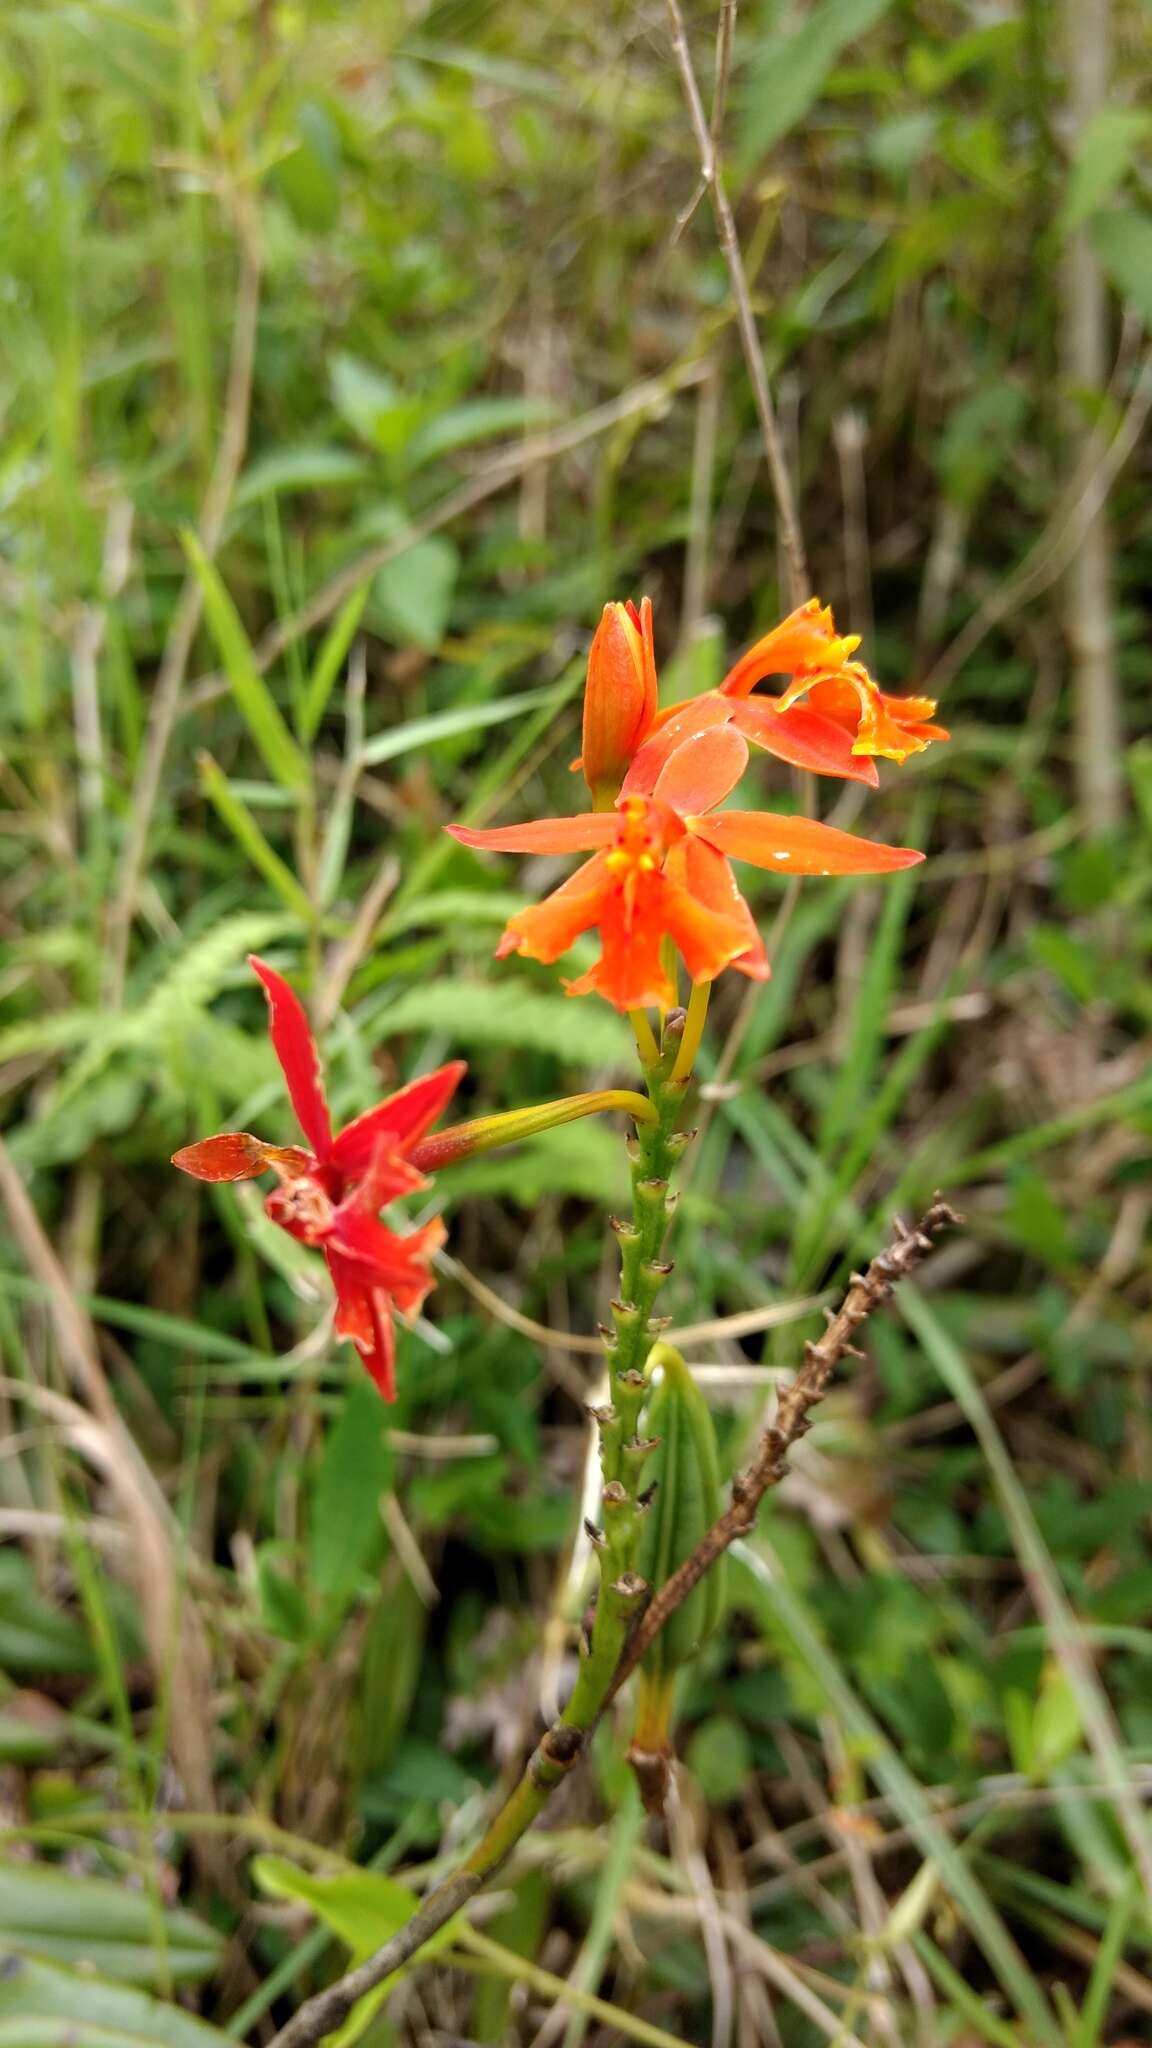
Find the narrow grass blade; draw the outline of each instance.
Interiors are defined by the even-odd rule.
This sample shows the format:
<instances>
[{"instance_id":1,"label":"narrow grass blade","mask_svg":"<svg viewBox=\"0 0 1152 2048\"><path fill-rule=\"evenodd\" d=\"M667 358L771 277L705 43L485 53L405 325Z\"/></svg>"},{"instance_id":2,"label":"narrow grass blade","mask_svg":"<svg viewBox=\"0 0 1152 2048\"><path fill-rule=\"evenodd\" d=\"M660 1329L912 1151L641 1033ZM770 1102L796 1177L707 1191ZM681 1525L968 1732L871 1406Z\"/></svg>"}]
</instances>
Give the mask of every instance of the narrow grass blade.
<instances>
[{"instance_id":1,"label":"narrow grass blade","mask_svg":"<svg viewBox=\"0 0 1152 2048\"><path fill-rule=\"evenodd\" d=\"M299 722L300 738L311 744L319 727L363 613L371 584L365 581L345 602L338 612L321 646L306 686L301 705Z\"/></svg>"},{"instance_id":2,"label":"narrow grass blade","mask_svg":"<svg viewBox=\"0 0 1152 2048\"><path fill-rule=\"evenodd\" d=\"M550 685L493 702L463 705L406 722L367 741L360 753L365 766L378 766L407 752L474 730L507 722L550 701L556 695L554 686Z\"/></svg>"},{"instance_id":3,"label":"narrow grass blade","mask_svg":"<svg viewBox=\"0 0 1152 2048\"><path fill-rule=\"evenodd\" d=\"M901 1312L968 1421L984 1455L1030 1591L1048 1632L1050 1647L1065 1672L1079 1708L1085 1736L1106 1782L1115 1787L1116 1813L1148 1896L1152 1896L1152 1842L1140 1801L1129 1774L1120 1733L1109 1701L1097 1678L1079 1626L993 1416L963 1356L922 1295L910 1285L896 1297Z\"/></svg>"},{"instance_id":4,"label":"narrow grass blade","mask_svg":"<svg viewBox=\"0 0 1152 2048\"><path fill-rule=\"evenodd\" d=\"M921 1785L904 1764L881 1727L845 1677L834 1656L824 1644L768 1546L759 1538L755 1549L743 1541L732 1546L732 1557L745 1567L774 1618L784 1626L795 1647L860 1750L864 1764L916 1840L923 1854L935 1862L943 1882L1005 1991L1039 2043L1049 2048L1062 2048L1062 2036L1043 1991L961 1851L932 1812Z\"/></svg>"},{"instance_id":5,"label":"narrow grass blade","mask_svg":"<svg viewBox=\"0 0 1152 2048\"><path fill-rule=\"evenodd\" d=\"M253 864L286 906L307 925L312 923L315 914L310 899L287 865L271 846L252 814L230 785L227 777L210 754L203 752L198 763L202 787L216 811Z\"/></svg>"},{"instance_id":6,"label":"narrow grass blade","mask_svg":"<svg viewBox=\"0 0 1152 2048\"><path fill-rule=\"evenodd\" d=\"M205 614L237 704L270 773L286 787L299 792L307 790L310 778L308 758L292 735L259 669L247 634L237 610L218 573L194 535L185 532L183 542L188 559L202 590Z\"/></svg>"}]
</instances>

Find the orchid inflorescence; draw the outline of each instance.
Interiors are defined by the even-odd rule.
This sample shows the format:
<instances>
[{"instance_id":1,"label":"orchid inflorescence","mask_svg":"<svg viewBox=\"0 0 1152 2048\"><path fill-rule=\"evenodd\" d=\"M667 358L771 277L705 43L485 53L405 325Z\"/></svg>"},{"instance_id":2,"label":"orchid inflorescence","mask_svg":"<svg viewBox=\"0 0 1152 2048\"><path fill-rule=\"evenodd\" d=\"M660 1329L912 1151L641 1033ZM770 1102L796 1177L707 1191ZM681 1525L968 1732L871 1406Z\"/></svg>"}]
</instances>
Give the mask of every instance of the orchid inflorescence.
<instances>
[{"instance_id":1,"label":"orchid inflorescence","mask_svg":"<svg viewBox=\"0 0 1152 2048\"><path fill-rule=\"evenodd\" d=\"M637 1021L649 1096L604 1090L431 1133L466 1071L458 1060L416 1079L333 1134L315 1046L301 1001L274 967L253 958L268 999L271 1040L307 1147L272 1145L247 1133L229 1132L194 1143L175 1154L174 1164L203 1181L233 1182L273 1172L278 1183L265 1202L268 1218L326 1258L336 1297L335 1333L353 1343L386 1401L395 1398L393 1310L413 1316L432 1285L431 1260L445 1239L439 1217L405 1232L381 1221L382 1208L429 1185L426 1170L600 1109L627 1108L641 1131L662 1121L652 1082L660 1049L642 1013L657 1008L665 1025L678 1000L675 956L682 958L693 989L688 1033L681 1024L664 1081L688 1079L710 984L729 966L757 981L770 974L765 948L729 863L734 860L786 876L846 876L893 872L923 860L918 850L877 844L802 816L723 807L748 768L751 747L807 772L876 786L878 756L899 762L948 735L932 721L933 700L885 694L855 657L857 638L838 635L830 610L813 598L751 646L716 689L660 710L651 602L607 604L590 649L579 760L593 805L587 812L488 829L446 828L463 846L500 852L591 855L564 884L510 919L496 951L554 963L586 931L600 933L601 955L591 969L565 984L570 995L598 994ZM773 675L788 679L779 695L754 695L756 686Z\"/></svg>"}]
</instances>

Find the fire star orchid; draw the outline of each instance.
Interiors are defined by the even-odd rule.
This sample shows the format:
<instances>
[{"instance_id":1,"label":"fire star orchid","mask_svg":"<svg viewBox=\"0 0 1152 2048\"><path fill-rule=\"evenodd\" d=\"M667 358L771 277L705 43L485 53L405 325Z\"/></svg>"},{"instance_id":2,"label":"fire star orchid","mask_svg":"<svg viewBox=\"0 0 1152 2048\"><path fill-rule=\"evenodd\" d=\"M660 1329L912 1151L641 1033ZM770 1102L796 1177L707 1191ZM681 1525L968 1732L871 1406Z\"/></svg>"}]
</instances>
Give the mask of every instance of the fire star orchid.
<instances>
[{"instance_id":1,"label":"fire star orchid","mask_svg":"<svg viewBox=\"0 0 1152 2048\"><path fill-rule=\"evenodd\" d=\"M683 958L694 985L708 985L728 965L756 980L770 972L762 942L729 865L729 857L784 875L842 875L888 872L922 860L917 850L877 845L808 819L748 811L715 812L735 787L748 763L748 742L728 723L690 732L662 759L648 789L626 788L616 809L487 830L450 826L450 834L465 846L505 852L590 853L594 856L546 900L511 917L497 949L499 958L515 951L549 964L559 958L582 932L597 929L602 937L601 957L588 973L567 984L569 994L599 993L621 1011L670 1006L677 1000L664 942L668 939Z\"/></svg>"},{"instance_id":2,"label":"fire star orchid","mask_svg":"<svg viewBox=\"0 0 1152 2048\"><path fill-rule=\"evenodd\" d=\"M660 712L655 706L655 667L650 606L608 606L590 652L582 762L598 811L609 807L603 791L615 770L621 794L649 794L662 766L685 737L712 727L733 725L749 743L792 765L815 773L877 785L876 755L899 762L949 734L930 722L936 707L932 698L894 696L880 690L862 663L853 659L860 637L838 635L830 609L813 597L756 642L733 666L716 690ZM631 669L601 658L610 613L624 616L613 629L623 640L625 623L631 628ZM756 685L777 674L790 679L780 695L753 695ZM597 781L587 772L589 758L597 763Z\"/></svg>"},{"instance_id":3,"label":"fire star orchid","mask_svg":"<svg viewBox=\"0 0 1152 2048\"><path fill-rule=\"evenodd\" d=\"M429 1185L417 1164L420 1142L444 1110L465 1072L465 1063L453 1061L409 1084L333 1134L315 1046L303 1007L287 981L254 955L250 962L268 995L270 1036L307 1147L270 1145L246 1132L228 1132L202 1140L174 1154L173 1164L198 1179L230 1183L274 1172L280 1184L266 1197L266 1215L295 1239L323 1250L336 1292L336 1333L354 1344L385 1401L395 1398L393 1307L410 1316L419 1309L432 1284L430 1260L445 1238L439 1218L403 1236L380 1221L379 1210L392 1200Z\"/></svg>"}]
</instances>

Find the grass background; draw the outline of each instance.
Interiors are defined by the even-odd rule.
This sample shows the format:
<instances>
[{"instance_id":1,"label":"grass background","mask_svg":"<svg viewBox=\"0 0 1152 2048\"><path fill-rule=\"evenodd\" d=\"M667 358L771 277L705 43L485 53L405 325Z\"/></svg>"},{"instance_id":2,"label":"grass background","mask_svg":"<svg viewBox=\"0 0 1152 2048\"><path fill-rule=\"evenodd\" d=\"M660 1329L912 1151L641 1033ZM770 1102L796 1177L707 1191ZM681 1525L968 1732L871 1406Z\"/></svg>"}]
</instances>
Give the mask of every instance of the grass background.
<instances>
[{"instance_id":1,"label":"grass background","mask_svg":"<svg viewBox=\"0 0 1152 2048\"><path fill-rule=\"evenodd\" d=\"M348 1952L379 1938L478 1820L563 1678L582 1589L570 1546L609 1267L602 1208L623 1182L619 1133L581 1125L442 1176L453 1260L400 1357L400 1403L387 1418L341 1346L313 1262L265 1224L252 1189L201 1191L169 1171L173 1148L221 1125L289 1130L245 953L258 946L310 991L338 1114L451 1053L469 1058L466 1110L496 1110L631 1074L628 1033L606 1008L564 999L552 972L489 960L504 915L554 870L466 855L439 826L569 807L584 648L607 596L652 593L667 694L697 689L786 607L762 447L708 209L661 6L13 1L2 28L0 591L0 1044L7 1241L0 1253L0 1753L3 2042L260 2041ZM925 867L881 885L808 884L795 901L750 878L776 967L766 989L721 988L667 1300L678 1325L779 1310L775 1328L693 1342L731 1470L820 1299L940 1186L968 1219L869 1339L731 1572L729 1621L692 1676L681 1728L686 1767L670 1833L639 1817L616 1724L478 1924L362 2021L372 2042L1111 2044L1146 2038L1152 2012L1147 1408L1152 767L1146 613L1150 562L1142 322L1151 316L1146 7L1116 0L1116 94L1085 136L1069 130L1059 9L905 0L758 1L739 14L723 127L731 198L817 588L892 688L938 688L953 743L884 776L879 796L826 785L823 815L930 851ZM1062 616L1059 578L1081 554L1087 478L1106 480L1115 583L1097 590L1120 681L1125 740L1084 751L1083 656ZM1094 393L1066 371L1066 261L1077 243L1107 277L1108 388ZM713 11L687 17L706 102L713 92ZM792 802L785 772L759 764L759 801Z\"/></svg>"}]
</instances>

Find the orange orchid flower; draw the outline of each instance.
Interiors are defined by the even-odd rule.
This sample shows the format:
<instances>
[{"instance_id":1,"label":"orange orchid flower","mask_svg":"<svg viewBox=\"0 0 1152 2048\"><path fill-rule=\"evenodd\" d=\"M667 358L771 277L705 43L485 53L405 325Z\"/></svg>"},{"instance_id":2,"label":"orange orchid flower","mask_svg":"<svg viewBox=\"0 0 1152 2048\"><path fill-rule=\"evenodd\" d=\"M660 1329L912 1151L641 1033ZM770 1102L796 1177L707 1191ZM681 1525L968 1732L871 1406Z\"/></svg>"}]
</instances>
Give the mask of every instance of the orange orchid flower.
<instances>
[{"instance_id":1,"label":"orange orchid flower","mask_svg":"<svg viewBox=\"0 0 1152 2048\"><path fill-rule=\"evenodd\" d=\"M406 1315L416 1314L432 1284L431 1257L445 1239L439 1218L400 1236L379 1220L379 1210L391 1200L427 1186L420 1156L421 1142L444 1109L467 1069L457 1060L415 1080L333 1135L316 1049L300 999L278 972L253 955L249 962L263 984L268 1001L270 1035L300 1127L310 1147L272 1146L246 1132L229 1132L206 1138L175 1153L172 1164L198 1179L219 1183L254 1178L272 1170L280 1183L266 1198L266 1215L294 1239L323 1250L336 1293L336 1335L352 1341L385 1401L395 1399L393 1306Z\"/></svg>"},{"instance_id":2,"label":"orange orchid flower","mask_svg":"<svg viewBox=\"0 0 1152 2048\"><path fill-rule=\"evenodd\" d=\"M733 725L750 744L800 769L877 786L876 755L902 761L948 733L930 722L936 703L927 698L903 698L882 692L854 655L860 636L838 634L831 610L812 597L756 642L734 665L718 688L686 703L658 710L651 602L645 597L638 610L631 602L606 605L589 653L582 754L572 766L583 768L595 811L608 811L620 794L650 794L661 768L682 740L710 726ZM781 695L751 695L756 685L774 674L791 678Z\"/></svg>"},{"instance_id":3,"label":"orange orchid flower","mask_svg":"<svg viewBox=\"0 0 1152 2048\"><path fill-rule=\"evenodd\" d=\"M948 739L948 731L929 722L937 708L935 700L923 697L902 697L882 692L863 664L851 658L859 644L859 635L837 636L831 611L812 598L761 639L735 664L718 688L721 695L754 704L768 720L788 718L803 697L812 716L833 726L850 738L852 755L860 760L879 755L900 762L935 741ZM773 674L791 674L792 682L778 697L749 700L756 683Z\"/></svg>"},{"instance_id":4,"label":"orange orchid flower","mask_svg":"<svg viewBox=\"0 0 1152 2048\"><path fill-rule=\"evenodd\" d=\"M587 852L594 856L543 902L511 917L497 949L498 958L516 951L549 964L559 958L584 931L601 933L602 956L588 973L567 984L569 994L599 993L621 1011L670 1006L677 998L665 955L665 938L680 952L693 983L709 983L729 965L753 979L765 979L770 968L751 913L735 882L728 856L785 875L872 874L905 868L924 858L917 850L878 845L805 818L737 810L711 815L735 787L748 763L748 742L731 723L705 725L681 738L660 764L649 789L626 791L616 809L487 830L450 826L447 830L463 845L497 851L545 853Z\"/></svg>"}]
</instances>

